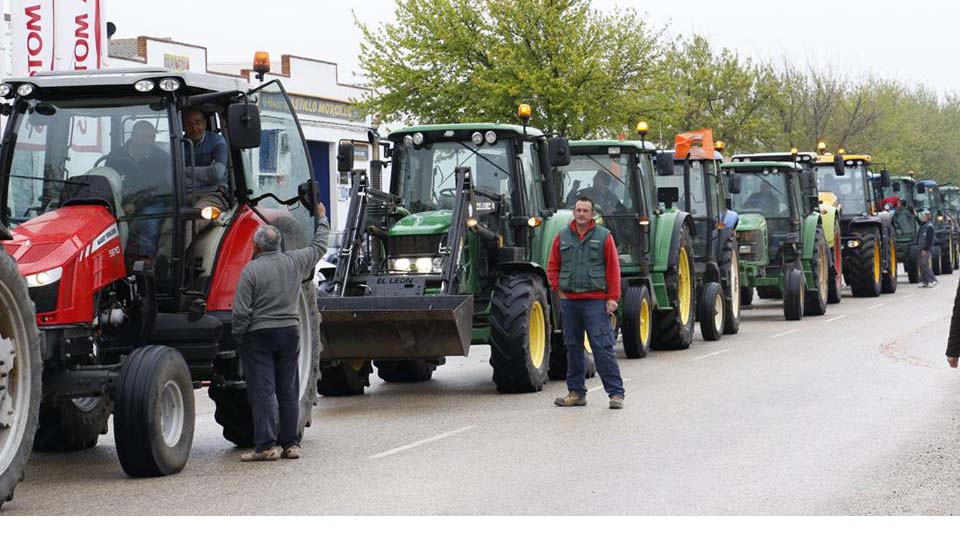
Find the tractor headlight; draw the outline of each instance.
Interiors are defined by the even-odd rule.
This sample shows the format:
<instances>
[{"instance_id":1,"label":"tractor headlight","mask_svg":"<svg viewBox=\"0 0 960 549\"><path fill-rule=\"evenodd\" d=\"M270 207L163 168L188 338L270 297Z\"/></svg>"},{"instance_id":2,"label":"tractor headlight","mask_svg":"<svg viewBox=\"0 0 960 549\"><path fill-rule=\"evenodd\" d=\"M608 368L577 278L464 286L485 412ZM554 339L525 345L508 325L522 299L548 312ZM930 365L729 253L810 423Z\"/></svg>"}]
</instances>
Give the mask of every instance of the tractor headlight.
<instances>
[{"instance_id":1,"label":"tractor headlight","mask_svg":"<svg viewBox=\"0 0 960 549\"><path fill-rule=\"evenodd\" d=\"M12 94L14 90L10 84L2 83L4 84L0 84L0 98L7 98Z\"/></svg>"},{"instance_id":2,"label":"tractor headlight","mask_svg":"<svg viewBox=\"0 0 960 549\"><path fill-rule=\"evenodd\" d=\"M485 135L485 139L488 144L491 145L495 144L497 140L497 134L493 131L487 131Z\"/></svg>"},{"instance_id":3,"label":"tractor headlight","mask_svg":"<svg viewBox=\"0 0 960 549\"><path fill-rule=\"evenodd\" d=\"M52 284L60 280L62 274L62 270L61 266L56 268L26 276L28 287L33 288L45 286Z\"/></svg>"},{"instance_id":4,"label":"tractor headlight","mask_svg":"<svg viewBox=\"0 0 960 549\"><path fill-rule=\"evenodd\" d=\"M143 80L137 81L134 85L135 90L142 93L146 93L152 91L155 87L155 83L150 80L147 79Z\"/></svg>"},{"instance_id":5,"label":"tractor headlight","mask_svg":"<svg viewBox=\"0 0 960 549\"><path fill-rule=\"evenodd\" d=\"M392 263L390 270L394 271L409 272L412 264L410 260L406 258L391 259L390 262Z\"/></svg>"},{"instance_id":6,"label":"tractor headlight","mask_svg":"<svg viewBox=\"0 0 960 549\"><path fill-rule=\"evenodd\" d=\"M484 140L484 139L483 135L479 132L474 132L471 137L471 142L472 140L473 144L479 146L483 144Z\"/></svg>"},{"instance_id":7,"label":"tractor headlight","mask_svg":"<svg viewBox=\"0 0 960 549\"><path fill-rule=\"evenodd\" d=\"M176 79L172 78L167 78L160 81L159 84L160 89L167 92L174 92L180 88L180 81Z\"/></svg>"},{"instance_id":8,"label":"tractor headlight","mask_svg":"<svg viewBox=\"0 0 960 549\"><path fill-rule=\"evenodd\" d=\"M417 258L397 258L388 260L388 269L393 272L427 274L442 272L443 265L443 261L442 257L421 257Z\"/></svg>"},{"instance_id":9,"label":"tractor headlight","mask_svg":"<svg viewBox=\"0 0 960 549\"><path fill-rule=\"evenodd\" d=\"M852 240L847 243L847 247L850 248L857 248L861 245L861 241L857 240Z\"/></svg>"},{"instance_id":10,"label":"tractor headlight","mask_svg":"<svg viewBox=\"0 0 960 549\"><path fill-rule=\"evenodd\" d=\"M35 89L34 85L27 83L25 83L20 85L17 89L17 94L23 97L27 97L33 93Z\"/></svg>"},{"instance_id":11,"label":"tractor headlight","mask_svg":"<svg viewBox=\"0 0 960 549\"><path fill-rule=\"evenodd\" d=\"M414 145L419 146L423 144L425 139L424 133L418 132L412 136L412 141Z\"/></svg>"},{"instance_id":12,"label":"tractor headlight","mask_svg":"<svg viewBox=\"0 0 960 549\"><path fill-rule=\"evenodd\" d=\"M433 262L432 258L426 257L422 257L417 259L415 263L417 273L428 273L433 271Z\"/></svg>"}]
</instances>

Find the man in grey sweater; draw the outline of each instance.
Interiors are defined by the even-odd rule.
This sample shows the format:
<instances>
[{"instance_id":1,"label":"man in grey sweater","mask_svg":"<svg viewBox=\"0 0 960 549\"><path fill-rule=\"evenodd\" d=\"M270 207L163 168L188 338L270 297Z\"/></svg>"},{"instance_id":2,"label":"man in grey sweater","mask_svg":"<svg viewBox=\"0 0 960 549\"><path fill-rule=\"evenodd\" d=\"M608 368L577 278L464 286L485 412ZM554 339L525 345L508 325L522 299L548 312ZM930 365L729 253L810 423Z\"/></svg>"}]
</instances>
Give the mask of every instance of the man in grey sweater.
<instances>
[{"instance_id":1,"label":"man in grey sweater","mask_svg":"<svg viewBox=\"0 0 960 549\"><path fill-rule=\"evenodd\" d=\"M300 457L300 439L298 433L300 380L298 364L299 348L298 303L301 284L304 280L313 278L313 271L327 248L329 227L324 206L319 203L316 212L319 224L312 242L304 249L281 252L281 235L275 227L268 225L261 226L254 235L254 258L243 269L234 297L232 334L239 343L240 356L247 384L247 392L254 419L254 451L240 455L242 461L273 461L279 458L296 459ZM275 448L278 442L283 448L282 453Z\"/></svg>"}]
</instances>

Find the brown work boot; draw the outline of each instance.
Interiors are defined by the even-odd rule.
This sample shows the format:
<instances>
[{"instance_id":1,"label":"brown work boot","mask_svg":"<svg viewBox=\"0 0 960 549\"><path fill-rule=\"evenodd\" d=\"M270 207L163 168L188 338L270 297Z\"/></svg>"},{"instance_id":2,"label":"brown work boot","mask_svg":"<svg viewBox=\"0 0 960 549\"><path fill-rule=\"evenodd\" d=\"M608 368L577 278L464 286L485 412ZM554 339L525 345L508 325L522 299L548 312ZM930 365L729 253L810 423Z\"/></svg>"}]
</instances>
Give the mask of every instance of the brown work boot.
<instances>
[{"instance_id":1,"label":"brown work boot","mask_svg":"<svg viewBox=\"0 0 960 549\"><path fill-rule=\"evenodd\" d=\"M284 449L281 456L284 459L299 459L301 452L301 447L298 445L293 445Z\"/></svg>"},{"instance_id":2,"label":"brown work boot","mask_svg":"<svg viewBox=\"0 0 960 549\"><path fill-rule=\"evenodd\" d=\"M571 391L564 397L557 397L554 402L556 406L564 407L579 406L586 406L586 396Z\"/></svg>"},{"instance_id":3,"label":"brown work boot","mask_svg":"<svg viewBox=\"0 0 960 549\"><path fill-rule=\"evenodd\" d=\"M280 452L275 448L271 448L260 452L255 451L242 454L240 458L242 462L276 461L280 458Z\"/></svg>"},{"instance_id":4,"label":"brown work boot","mask_svg":"<svg viewBox=\"0 0 960 549\"><path fill-rule=\"evenodd\" d=\"M624 402L624 395L614 395L610 397L609 404L609 409L622 409Z\"/></svg>"}]
</instances>

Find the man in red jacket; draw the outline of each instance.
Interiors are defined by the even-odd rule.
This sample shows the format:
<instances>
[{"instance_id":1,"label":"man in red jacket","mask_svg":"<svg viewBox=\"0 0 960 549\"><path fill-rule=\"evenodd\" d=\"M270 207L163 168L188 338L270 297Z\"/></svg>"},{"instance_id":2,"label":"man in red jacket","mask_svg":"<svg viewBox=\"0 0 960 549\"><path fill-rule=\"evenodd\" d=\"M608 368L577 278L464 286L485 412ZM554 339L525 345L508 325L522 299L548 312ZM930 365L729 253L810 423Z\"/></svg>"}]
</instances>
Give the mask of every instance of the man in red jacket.
<instances>
[{"instance_id":1,"label":"man in red jacket","mask_svg":"<svg viewBox=\"0 0 960 549\"><path fill-rule=\"evenodd\" d=\"M611 231L594 223L594 203L590 198L583 196L577 199L574 209L574 221L556 236L548 264L548 276L552 289L560 291L564 340L567 350L567 380L568 395L554 400L557 406L586 406L584 333L589 338L599 375L610 398L609 408L619 409L623 408L624 388L614 348L614 338L610 318L616 311L620 294L620 274L618 253Z\"/></svg>"}]
</instances>

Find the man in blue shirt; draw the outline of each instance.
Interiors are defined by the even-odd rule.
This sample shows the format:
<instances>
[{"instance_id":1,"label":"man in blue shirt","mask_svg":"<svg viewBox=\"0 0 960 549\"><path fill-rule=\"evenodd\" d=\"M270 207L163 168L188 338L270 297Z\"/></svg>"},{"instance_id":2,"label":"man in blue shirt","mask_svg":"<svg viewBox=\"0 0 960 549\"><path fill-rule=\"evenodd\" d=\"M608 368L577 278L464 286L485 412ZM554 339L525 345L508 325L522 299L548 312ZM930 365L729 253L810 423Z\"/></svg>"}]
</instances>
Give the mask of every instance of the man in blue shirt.
<instances>
[{"instance_id":1,"label":"man in blue shirt","mask_svg":"<svg viewBox=\"0 0 960 549\"><path fill-rule=\"evenodd\" d=\"M198 109L187 109L182 114L182 125L189 144L185 141L184 160L187 191L187 203L199 210L213 205L222 211L230 208L229 180L227 171L228 151L226 142L222 135L207 130L206 115ZM205 219L195 221L195 232L200 234L211 222ZM186 245L189 246L193 234L188 233Z\"/></svg>"}]
</instances>

